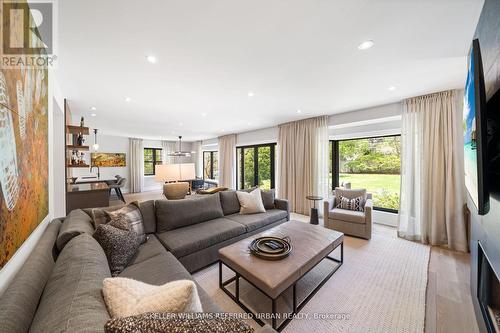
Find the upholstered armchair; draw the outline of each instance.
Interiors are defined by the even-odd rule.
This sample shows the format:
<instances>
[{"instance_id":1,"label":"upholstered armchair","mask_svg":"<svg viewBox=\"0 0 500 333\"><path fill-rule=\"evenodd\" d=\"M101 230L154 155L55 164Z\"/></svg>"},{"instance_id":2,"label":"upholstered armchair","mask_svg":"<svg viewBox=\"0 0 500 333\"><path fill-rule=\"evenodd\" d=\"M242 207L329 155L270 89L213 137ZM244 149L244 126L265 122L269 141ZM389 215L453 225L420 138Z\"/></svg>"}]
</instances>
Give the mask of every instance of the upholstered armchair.
<instances>
[{"instance_id":1,"label":"upholstered armchair","mask_svg":"<svg viewBox=\"0 0 500 333\"><path fill-rule=\"evenodd\" d=\"M345 233L343 234L364 238L370 240L372 232L372 195L366 192L366 189L348 189L336 188L334 192L334 196L324 201L324 227L342 232ZM360 196L365 198L364 211L356 211L338 208L340 196L352 199Z\"/></svg>"},{"instance_id":2,"label":"upholstered armchair","mask_svg":"<svg viewBox=\"0 0 500 333\"><path fill-rule=\"evenodd\" d=\"M164 184L163 189L163 193L165 197L169 200L177 200L184 199L189 192L190 188L190 184L187 182L177 182L175 183L170 183Z\"/></svg>"}]
</instances>

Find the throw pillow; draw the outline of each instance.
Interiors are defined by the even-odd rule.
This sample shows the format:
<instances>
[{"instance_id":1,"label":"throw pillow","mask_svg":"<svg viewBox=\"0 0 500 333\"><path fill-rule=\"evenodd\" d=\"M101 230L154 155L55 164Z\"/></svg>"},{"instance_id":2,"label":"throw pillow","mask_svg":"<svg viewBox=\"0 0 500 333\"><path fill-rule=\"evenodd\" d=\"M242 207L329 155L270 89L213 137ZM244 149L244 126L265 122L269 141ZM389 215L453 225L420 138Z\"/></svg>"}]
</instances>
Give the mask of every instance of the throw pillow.
<instances>
[{"instance_id":1,"label":"throw pillow","mask_svg":"<svg viewBox=\"0 0 500 333\"><path fill-rule=\"evenodd\" d=\"M262 199L261 192L259 188L257 188L249 193L241 191L236 191L240 205L240 214L250 214L261 213L266 212L265 208L263 204Z\"/></svg>"},{"instance_id":2,"label":"throw pillow","mask_svg":"<svg viewBox=\"0 0 500 333\"><path fill-rule=\"evenodd\" d=\"M106 216L108 221L115 220L118 216L122 216L127 219L130 225L132 230L135 231L141 244L146 242L147 238L144 230L144 226L142 216L137 203L135 202L125 206L120 209L112 211L105 211Z\"/></svg>"},{"instance_id":3,"label":"throw pillow","mask_svg":"<svg viewBox=\"0 0 500 333\"><path fill-rule=\"evenodd\" d=\"M140 244L136 232L130 229L130 227L123 217L119 217L107 224L102 224L98 225L93 236L102 247L106 255L112 276L116 276L124 270L136 253ZM123 229L125 225L130 230Z\"/></svg>"},{"instance_id":4,"label":"throw pillow","mask_svg":"<svg viewBox=\"0 0 500 333\"><path fill-rule=\"evenodd\" d=\"M337 208L350 210L355 211L364 211L364 208L362 204L363 202L363 197L358 197L351 199L342 196L339 205L341 206Z\"/></svg>"},{"instance_id":5,"label":"throw pillow","mask_svg":"<svg viewBox=\"0 0 500 333\"><path fill-rule=\"evenodd\" d=\"M166 312L171 313L202 312L202 306L200 301L195 282L188 280L178 280L170 282L160 286L147 284L142 282L131 279L130 278L106 278L103 282L103 293L104 299L111 317L125 317L137 315L149 312Z\"/></svg>"},{"instance_id":6,"label":"throw pillow","mask_svg":"<svg viewBox=\"0 0 500 333\"><path fill-rule=\"evenodd\" d=\"M275 202L274 204L275 198L275 190L273 189L269 189L271 190L261 190L261 194L263 203L266 210L273 209L275 208Z\"/></svg>"},{"instance_id":7,"label":"throw pillow","mask_svg":"<svg viewBox=\"0 0 500 333\"><path fill-rule=\"evenodd\" d=\"M147 332L172 332L195 333L199 332L210 333L223 333L227 332L242 333L253 333L254 329L240 319L223 316L196 316L177 316L176 314L164 313L148 313L139 315L121 318L115 318L111 319L105 324L105 333L124 333Z\"/></svg>"}]
</instances>

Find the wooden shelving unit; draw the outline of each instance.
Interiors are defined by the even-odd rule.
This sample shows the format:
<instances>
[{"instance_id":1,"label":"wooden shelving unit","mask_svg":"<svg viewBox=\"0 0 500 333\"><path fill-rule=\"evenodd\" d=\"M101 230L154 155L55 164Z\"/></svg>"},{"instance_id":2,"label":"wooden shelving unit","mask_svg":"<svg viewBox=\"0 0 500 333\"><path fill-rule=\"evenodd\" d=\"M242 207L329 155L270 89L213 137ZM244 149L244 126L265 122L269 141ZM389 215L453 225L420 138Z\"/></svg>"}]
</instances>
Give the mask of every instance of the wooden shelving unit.
<instances>
[{"instance_id":1,"label":"wooden shelving unit","mask_svg":"<svg viewBox=\"0 0 500 333\"><path fill-rule=\"evenodd\" d=\"M76 165L67 164L67 167L70 168L89 168L90 166L86 164L74 164Z\"/></svg>"},{"instance_id":2,"label":"wooden shelving unit","mask_svg":"<svg viewBox=\"0 0 500 333\"><path fill-rule=\"evenodd\" d=\"M87 151L89 150L89 146L85 146L71 145L66 145L67 149L72 150Z\"/></svg>"},{"instance_id":3,"label":"wooden shelving unit","mask_svg":"<svg viewBox=\"0 0 500 333\"><path fill-rule=\"evenodd\" d=\"M89 129L88 127L84 127L69 125L66 126L67 132L69 134L74 134L78 135L80 133L83 135L89 135Z\"/></svg>"}]
</instances>

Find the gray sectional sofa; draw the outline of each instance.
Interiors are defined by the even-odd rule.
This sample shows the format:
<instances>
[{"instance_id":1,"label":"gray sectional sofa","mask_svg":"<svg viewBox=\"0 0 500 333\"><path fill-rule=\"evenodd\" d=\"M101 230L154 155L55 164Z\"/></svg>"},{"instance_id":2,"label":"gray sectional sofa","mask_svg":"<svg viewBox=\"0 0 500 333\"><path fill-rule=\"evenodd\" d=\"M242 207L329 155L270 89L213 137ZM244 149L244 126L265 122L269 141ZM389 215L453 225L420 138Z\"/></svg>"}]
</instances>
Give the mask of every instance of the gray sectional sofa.
<instances>
[{"instance_id":1,"label":"gray sectional sofa","mask_svg":"<svg viewBox=\"0 0 500 333\"><path fill-rule=\"evenodd\" d=\"M92 235L94 229L92 216L93 210L78 210L72 211L65 219L55 219L50 223L30 256L0 299L0 332L103 332L105 323L110 319L101 293L103 279L111 276L105 253ZM227 191L217 194L179 201L158 200L139 203L146 232L149 236L147 242L141 245L134 258L119 276L131 278L151 284L159 285L178 279L193 279L190 273L218 261L218 249L248 236L262 231L289 220L290 214L288 201L276 199L265 213L250 215L238 215L239 205L235 192ZM197 286L204 312L221 312L202 288ZM275 332L268 326L263 326L259 332ZM112 211L117 207L103 208Z\"/></svg>"}]
</instances>

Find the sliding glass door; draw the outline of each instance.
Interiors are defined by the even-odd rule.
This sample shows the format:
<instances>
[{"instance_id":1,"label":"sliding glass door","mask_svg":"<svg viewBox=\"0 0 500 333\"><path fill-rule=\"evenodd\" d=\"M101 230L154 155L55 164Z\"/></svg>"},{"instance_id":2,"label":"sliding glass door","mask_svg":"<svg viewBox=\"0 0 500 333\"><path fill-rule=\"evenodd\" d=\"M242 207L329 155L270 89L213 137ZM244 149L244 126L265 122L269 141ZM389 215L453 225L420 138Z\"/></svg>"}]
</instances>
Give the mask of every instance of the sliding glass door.
<instances>
[{"instance_id":1,"label":"sliding glass door","mask_svg":"<svg viewBox=\"0 0 500 333\"><path fill-rule=\"evenodd\" d=\"M346 183L350 183L352 188L366 188L368 192L373 193L373 200L374 208L386 211L395 212L399 209L400 189L400 180L401 150L400 135L390 136L343 140L330 142L330 170L332 187L341 186Z\"/></svg>"},{"instance_id":2,"label":"sliding glass door","mask_svg":"<svg viewBox=\"0 0 500 333\"><path fill-rule=\"evenodd\" d=\"M275 187L275 143L260 145L237 147L237 185L238 189L243 189L257 186L263 189L270 189Z\"/></svg>"}]
</instances>

